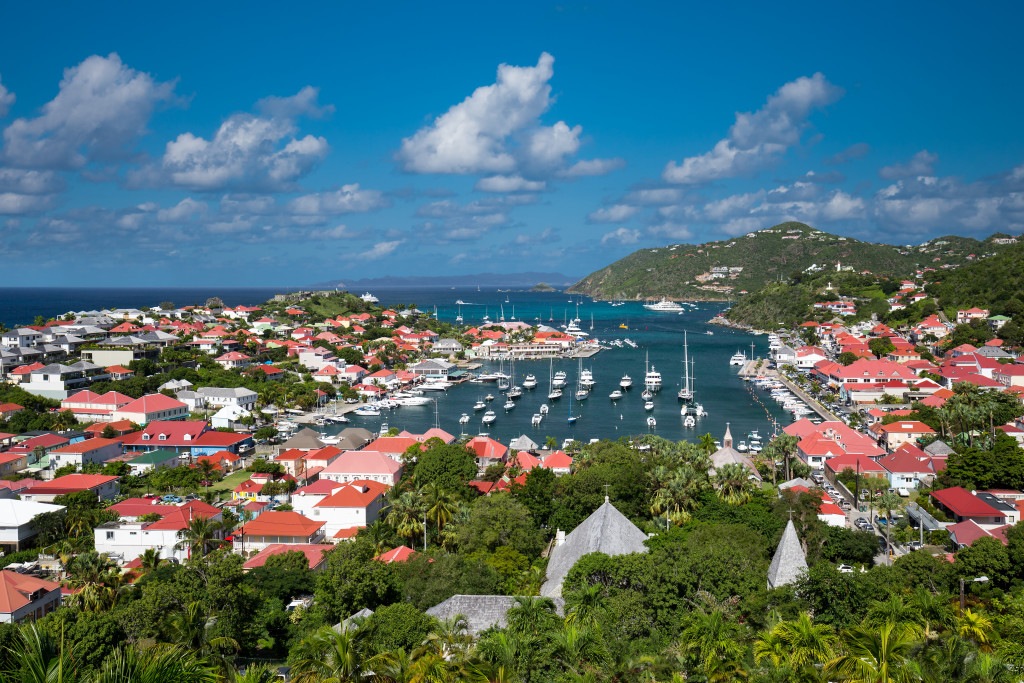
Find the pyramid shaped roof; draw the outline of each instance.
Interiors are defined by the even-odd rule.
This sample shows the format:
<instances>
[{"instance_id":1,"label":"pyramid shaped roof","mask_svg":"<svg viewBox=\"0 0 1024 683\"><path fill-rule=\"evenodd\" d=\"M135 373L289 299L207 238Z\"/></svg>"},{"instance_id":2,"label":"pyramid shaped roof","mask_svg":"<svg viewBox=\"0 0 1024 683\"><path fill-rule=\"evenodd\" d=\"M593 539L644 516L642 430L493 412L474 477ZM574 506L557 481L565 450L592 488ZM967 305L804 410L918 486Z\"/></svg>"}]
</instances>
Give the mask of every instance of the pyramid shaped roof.
<instances>
[{"instance_id":1,"label":"pyramid shaped roof","mask_svg":"<svg viewBox=\"0 0 1024 683\"><path fill-rule=\"evenodd\" d=\"M787 524L781 540L770 565L768 573L768 588L771 589L794 583L799 578L800 574L807 571L808 567L804 553L793 523L791 519Z\"/></svg>"},{"instance_id":2,"label":"pyramid shaped roof","mask_svg":"<svg viewBox=\"0 0 1024 683\"><path fill-rule=\"evenodd\" d=\"M595 552L600 552L610 556L648 552L644 543L649 537L612 505L606 497L605 502L565 538L564 542L552 549L547 569L547 580L542 587L541 595L547 597L561 597L562 582L575 563L584 555Z\"/></svg>"}]
</instances>

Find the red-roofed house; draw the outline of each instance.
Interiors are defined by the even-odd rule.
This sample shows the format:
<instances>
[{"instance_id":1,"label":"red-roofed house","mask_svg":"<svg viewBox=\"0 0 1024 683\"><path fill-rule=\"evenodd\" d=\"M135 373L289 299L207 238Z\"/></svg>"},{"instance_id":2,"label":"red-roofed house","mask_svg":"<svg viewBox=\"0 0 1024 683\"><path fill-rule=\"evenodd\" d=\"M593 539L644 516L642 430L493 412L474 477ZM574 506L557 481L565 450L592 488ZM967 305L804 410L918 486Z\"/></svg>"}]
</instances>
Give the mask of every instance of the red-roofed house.
<instances>
[{"instance_id":1,"label":"red-roofed house","mask_svg":"<svg viewBox=\"0 0 1024 683\"><path fill-rule=\"evenodd\" d=\"M0 404L0 420L8 420L23 410L23 406L9 402Z\"/></svg>"},{"instance_id":2,"label":"red-roofed house","mask_svg":"<svg viewBox=\"0 0 1024 683\"><path fill-rule=\"evenodd\" d=\"M992 370L992 378L1004 386L1009 387L1024 387L1024 365L1018 364L1006 364Z\"/></svg>"},{"instance_id":3,"label":"red-roofed house","mask_svg":"<svg viewBox=\"0 0 1024 683\"><path fill-rule=\"evenodd\" d=\"M386 552L374 558L375 559L384 563L389 564L395 562L404 562L414 555L415 551L408 547L403 545Z\"/></svg>"},{"instance_id":4,"label":"red-roofed house","mask_svg":"<svg viewBox=\"0 0 1024 683\"><path fill-rule=\"evenodd\" d=\"M983 528L971 519L963 521L946 527L952 541L958 550L971 546L977 539L988 537L995 538L1006 545L1007 541L1005 534L1010 525L1006 525L990 529Z\"/></svg>"},{"instance_id":5,"label":"red-roofed house","mask_svg":"<svg viewBox=\"0 0 1024 683\"><path fill-rule=\"evenodd\" d=\"M967 324L974 320L986 320L989 315L989 310L972 307L973 308L957 310L956 319L957 324Z\"/></svg>"},{"instance_id":6,"label":"red-roofed house","mask_svg":"<svg viewBox=\"0 0 1024 683\"><path fill-rule=\"evenodd\" d=\"M573 459L561 450L557 450L549 455L544 459L542 464L545 468L550 469L554 472L556 476L561 476L570 473L573 463Z\"/></svg>"},{"instance_id":7,"label":"red-roofed house","mask_svg":"<svg viewBox=\"0 0 1024 683\"><path fill-rule=\"evenodd\" d=\"M225 473L231 473L238 469L242 464L242 458L239 456L228 451L219 451L209 455L202 455L195 458L194 462L197 466L200 462L207 461L217 470L221 470Z\"/></svg>"},{"instance_id":8,"label":"red-roofed house","mask_svg":"<svg viewBox=\"0 0 1024 683\"><path fill-rule=\"evenodd\" d=\"M863 476L869 476L884 477L888 474L883 467L870 458L863 455L846 453L829 459L825 461L825 467L834 473L838 474L848 469L854 472L859 472Z\"/></svg>"},{"instance_id":9,"label":"red-roofed house","mask_svg":"<svg viewBox=\"0 0 1024 683\"><path fill-rule=\"evenodd\" d=\"M403 466L400 462L383 453L367 450L345 451L333 462L319 473L320 478L344 483L360 480L368 480L394 486L400 479Z\"/></svg>"},{"instance_id":10,"label":"red-roofed house","mask_svg":"<svg viewBox=\"0 0 1024 683\"><path fill-rule=\"evenodd\" d=\"M123 519L102 524L94 529L95 548L99 552L119 557L125 562L135 559L147 549L153 548L159 551L161 558L182 561L189 557L189 549L176 547L182 539L182 533L194 519L204 518L219 522L223 519L220 509L200 501L191 501L183 505L145 504L148 499L130 499L110 507L121 515ZM152 514L160 515L160 520L143 522L139 518ZM222 534L218 531L217 538L222 538Z\"/></svg>"},{"instance_id":11,"label":"red-roofed house","mask_svg":"<svg viewBox=\"0 0 1024 683\"><path fill-rule=\"evenodd\" d=\"M321 542L324 536L323 529L325 523L312 520L294 511L265 511L257 518L244 525L233 534L235 541L234 546L237 551L261 550L273 544L316 544Z\"/></svg>"},{"instance_id":12,"label":"red-roofed house","mask_svg":"<svg viewBox=\"0 0 1024 683\"><path fill-rule=\"evenodd\" d=\"M477 436L472 439L466 444L466 448L474 452L476 456L476 461L479 468L484 469L489 466L500 462L504 462L508 452L508 448L502 444L488 437Z\"/></svg>"},{"instance_id":13,"label":"red-roofed house","mask_svg":"<svg viewBox=\"0 0 1024 683\"><path fill-rule=\"evenodd\" d=\"M57 609L61 605L62 595L61 584L6 570L0 570L0 623L18 624L30 620L37 620Z\"/></svg>"},{"instance_id":14,"label":"red-roofed house","mask_svg":"<svg viewBox=\"0 0 1024 683\"><path fill-rule=\"evenodd\" d=\"M131 379L134 375L132 371L119 365L115 365L110 367L106 368L106 372L110 375L111 380L116 381Z\"/></svg>"},{"instance_id":15,"label":"red-roofed house","mask_svg":"<svg viewBox=\"0 0 1024 683\"><path fill-rule=\"evenodd\" d=\"M379 482L366 480L357 480L343 484L335 482L331 491L318 502L314 503L310 509L300 509L295 502L299 497L293 495L292 500L297 509L312 519L325 522L324 531L326 537L332 538L343 529L369 526L376 521L384 504L384 496L389 487Z\"/></svg>"},{"instance_id":16,"label":"red-roofed house","mask_svg":"<svg viewBox=\"0 0 1024 683\"><path fill-rule=\"evenodd\" d=\"M877 425L885 441L886 447L890 452L897 449L905 443L913 443L923 438L937 433L927 425L918 421L900 421L884 425Z\"/></svg>"},{"instance_id":17,"label":"red-roofed house","mask_svg":"<svg viewBox=\"0 0 1024 683\"><path fill-rule=\"evenodd\" d=\"M250 365L251 359L249 356L240 352L234 351L223 354L214 360L225 369L243 369Z\"/></svg>"},{"instance_id":18,"label":"red-roofed house","mask_svg":"<svg viewBox=\"0 0 1024 683\"><path fill-rule=\"evenodd\" d=\"M125 437L124 442L125 449L134 452L162 449L182 453L189 452L192 456L209 455L225 450L238 455L253 448L252 436L245 434L211 431L206 421L152 421L142 431Z\"/></svg>"},{"instance_id":19,"label":"red-roofed house","mask_svg":"<svg viewBox=\"0 0 1024 683\"><path fill-rule=\"evenodd\" d=\"M70 410L77 419L84 422L106 422L113 421L113 414L117 409L130 403L134 400L129 396L113 391L100 395L88 390L82 390L61 401L61 410Z\"/></svg>"},{"instance_id":20,"label":"red-roofed house","mask_svg":"<svg viewBox=\"0 0 1024 683\"><path fill-rule=\"evenodd\" d=\"M929 482L933 479L936 472L932 464L932 458L914 444L908 442L893 452L879 459L877 463L885 468L892 488L916 489L922 482Z\"/></svg>"},{"instance_id":21,"label":"red-roofed house","mask_svg":"<svg viewBox=\"0 0 1024 683\"><path fill-rule=\"evenodd\" d=\"M247 571L259 567L264 566L269 558L289 552L300 552L305 555L308 563L309 569L315 571L321 571L326 565L327 557L325 553L333 549L335 545L325 544L271 544L259 552L244 563L243 569Z\"/></svg>"},{"instance_id":22,"label":"red-roofed house","mask_svg":"<svg viewBox=\"0 0 1024 683\"><path fill-rule=\"evenodd\" d=\"M155 420L170 421L185 420L188 416L188 406L184 403L168 396L158 393L143 396L113 411L113 420L128 420L140 425L145 425Z\"/></svg>"},{"instance_id":23,"label":"red-roofed house","mask_svg":"<svg viewBox=\"0 0 1024 683\"><path fill-rule=\"evenodd\" d=\"M969 519L981 525L996 526L1004 525L1009 521L1007 511L995 507L962 487L954 487L931 492L931 496L937 506L950 514L958 523Z\"/></svg>"},{"instance_id":24,"label":"red-roofed house","mask_svg":"<svg viewBox=\"0 0 1024 683\"><path fill-rule=\"evenodd\" d=\"M116 497L119 492L119 477L102 475L86 474L68 474L49 481L41 481L21 493L22 500L50 503L59 495L63 495L85 491L91 491L101 500L107 500Z\"/></svg>"},{"instance_id":25,"label":"red-roofed house","mask_svg":"<svg viewBox=\"0 0 1024 683\"><path fill-rule=\"evenodd\" d=\"M50 465L53 470L72 464L81 469L83 465L104 463L124 453L120 443L112 439L93 438L66 445L50 452Z\"/></svg>"}]
</instances>

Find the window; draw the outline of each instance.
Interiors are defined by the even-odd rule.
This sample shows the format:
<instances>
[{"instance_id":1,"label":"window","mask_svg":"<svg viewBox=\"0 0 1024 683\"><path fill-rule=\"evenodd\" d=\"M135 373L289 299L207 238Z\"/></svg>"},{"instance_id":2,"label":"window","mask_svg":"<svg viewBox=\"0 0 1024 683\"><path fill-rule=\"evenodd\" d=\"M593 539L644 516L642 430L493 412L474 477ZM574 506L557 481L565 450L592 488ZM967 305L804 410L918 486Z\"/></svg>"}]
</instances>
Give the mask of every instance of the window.
<instances>
[{"instance_id":1,"label":"window","mask_svg":"<svg viewBox=\"0 0 1024 683\"><path fill-rule=\"evenodd\" d=\"M113 531L107 531L106 534L106 539L109 540L113 540L115 535Z\"/></svg>"}]
</instances>

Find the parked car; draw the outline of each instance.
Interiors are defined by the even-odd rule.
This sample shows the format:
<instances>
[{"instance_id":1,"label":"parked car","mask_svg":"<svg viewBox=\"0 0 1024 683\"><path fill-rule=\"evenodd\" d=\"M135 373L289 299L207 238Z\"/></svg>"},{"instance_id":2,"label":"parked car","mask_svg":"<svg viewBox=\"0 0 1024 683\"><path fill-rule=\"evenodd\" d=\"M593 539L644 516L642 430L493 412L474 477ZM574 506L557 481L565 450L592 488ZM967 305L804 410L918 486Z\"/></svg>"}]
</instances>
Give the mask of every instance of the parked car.
<instances>
[{"instance_id":1,"label":"parked car","mask_svg":"<svg viewBox=\"0 0 1024 683\"><path fill-rule=\"evenodd\" d=\"M844 564L840 564L837 568L840 573L853 573L854 569L852 566Z\"/></svg>"},{"instance_id":2,"label":"parked car","mask_svg":"<svg viewBox=\"0 0 1024 683\"><path fill-rule=\"evenodd\" d=\"M864 517L860 517L855 520L854 525L860 528L869 524L868 520Z\"/></svg>"},{"instance_id":3,"label":"parked car","mask_svg":"<svg viewBox=\"0 0 1024 683\"><path fill-rule=\"evenodd\" d=\"M911 541L906 544L907 549L912 551L921 549L924 545L919 541Z\"/></svg>"}]
</instances>

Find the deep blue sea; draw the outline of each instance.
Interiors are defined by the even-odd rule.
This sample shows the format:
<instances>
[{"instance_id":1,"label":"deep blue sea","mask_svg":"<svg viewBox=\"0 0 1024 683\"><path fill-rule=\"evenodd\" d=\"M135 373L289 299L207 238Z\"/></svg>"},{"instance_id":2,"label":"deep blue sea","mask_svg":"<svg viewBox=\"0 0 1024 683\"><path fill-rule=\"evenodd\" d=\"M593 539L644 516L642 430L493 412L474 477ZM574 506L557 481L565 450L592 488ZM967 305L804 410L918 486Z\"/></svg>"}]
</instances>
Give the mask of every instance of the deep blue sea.
<instances>
[{"instance_id":1,"label":"deep blue sea","mask_svg":"<svg viewBox=\"0 0 1024 683\"><path fill-rule=\"evenodd\" d=\"M569 378L564 399L550 403L550 413L539 428L531 426L531 417L547 399L549 361L524 361L516 364L515 373L520 384L525 374L534 373L540 385L533 391L526 391L513 411L506 413L494 385L464 384L434 395L437 400L437 419L441 427L455 435L463 431L458 419L465 412L473 418L464 431L474 434L483 431L504 442L525 433L542 445L547 436L563 439L617 438L649 431L641 394L646 360L663 375L663 389L654 400L657 425L651 431L672 440L691 439L708 431L720 439L728 421L737 440L756 428L763 437L771 433L773 418L784 425L792 421L776 403L737 377L738 368L727 363L737 350L763 357L767 354L767 338L710 325L705 322L724 308L724 304L699 303L697 308L680 314L650 312L634 301L617 306L559 292L500 292L492 288L374 289L382 304L416 304L420 309L437 313L439 319L453 322L460 311L466 324L479 323L486 314L496 321L501 315L530 323L557 326L578 315L586 332L600 340L631 338L639 347L612 348L584 361L583 367L591 369L597 382L588 400L573 404L572 413L581 416L574 426L568 424L570 388L574 388L580 367L576 361L556 361L554 370L564 370ZM284 288L194 288L108 289L0 288L0 320L9 327L31 322L36 315L53 316L72 311L119 307L154 306L165 300L180 305L201 304L211 296L220 296L228 306L259 304ZM710 413L693 429L684 428L676 394L682 380L683 332L688 334L690 359L695 360L696 399ZM377 429L383 424L419 433L435 424L434 407L403 407L376 418L352 417L352 424ZM487 392L494 393L497 421L487 429L479 422L483 412L474 413L473 404ZM608 397L624 373L634 379L634 388L614 404ZM468 303L460 307L454 303L460 299Z\"/></svg>"}]
</instances>

